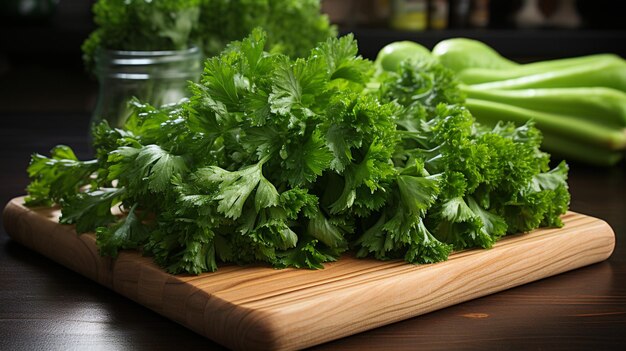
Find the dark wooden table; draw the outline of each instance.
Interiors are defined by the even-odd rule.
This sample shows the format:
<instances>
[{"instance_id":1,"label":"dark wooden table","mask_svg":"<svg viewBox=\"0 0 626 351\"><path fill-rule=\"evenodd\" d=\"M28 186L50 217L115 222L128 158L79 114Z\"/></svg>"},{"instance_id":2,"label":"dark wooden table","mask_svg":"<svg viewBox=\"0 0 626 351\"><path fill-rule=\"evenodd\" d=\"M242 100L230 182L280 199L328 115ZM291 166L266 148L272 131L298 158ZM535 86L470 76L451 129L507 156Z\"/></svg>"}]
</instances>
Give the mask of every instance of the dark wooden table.
<instances>
[{"instance_id":1,"label":"dark wooden table","mask_svg":"<svg viewBox=\"0 0 626 351\"><path fill-rule=\"evenodd\" d=\"M372 349L396 350L463 349L584 349L593 350L626 349L626 167L624 162L610 169L595 168L571 163L570 184L572 195L571 210L603 218L613 227L617 238L617 246L611 258L607 261L422 316L321 345L315 349L353 350ZM0 232L0 350L133 349L181 349L222 349L218 345L12 241L2 228ZM28 181L25 171L31 152L47 153L54 145L61 143L74 147L82 158L89 157L87 138L88 115L84 113L18 112L0 112L0 203L5 204L12 198L23 194Z\"/></svg>"}]
</instances>

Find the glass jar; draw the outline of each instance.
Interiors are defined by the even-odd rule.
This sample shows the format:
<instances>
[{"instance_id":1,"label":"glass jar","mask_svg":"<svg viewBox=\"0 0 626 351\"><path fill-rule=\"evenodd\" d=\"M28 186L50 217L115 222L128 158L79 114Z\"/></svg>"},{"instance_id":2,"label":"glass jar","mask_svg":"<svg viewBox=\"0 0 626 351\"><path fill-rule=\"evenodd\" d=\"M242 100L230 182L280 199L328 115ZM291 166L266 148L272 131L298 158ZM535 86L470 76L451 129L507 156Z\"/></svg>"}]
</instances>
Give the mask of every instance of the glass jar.
<instances>
[{"instance_id":1,"label":"glass jar","mask_svg":"<svg viewBox=\"0 0 626 351\"><path fill-rule=\"evenodd\" d=\"M99 85L99 92L96 106L92 118L92 124L105 119L112 127L121 127L132 111L129 107L128 103L131 98L136 97L141 101L156 106L179 102L190 95L188 87L190 81L198 81L202 71L202 53L196 46L185 50L173 51L132 51L102 50L95 56L95 70Z\"/></svg>"}]
</instances>

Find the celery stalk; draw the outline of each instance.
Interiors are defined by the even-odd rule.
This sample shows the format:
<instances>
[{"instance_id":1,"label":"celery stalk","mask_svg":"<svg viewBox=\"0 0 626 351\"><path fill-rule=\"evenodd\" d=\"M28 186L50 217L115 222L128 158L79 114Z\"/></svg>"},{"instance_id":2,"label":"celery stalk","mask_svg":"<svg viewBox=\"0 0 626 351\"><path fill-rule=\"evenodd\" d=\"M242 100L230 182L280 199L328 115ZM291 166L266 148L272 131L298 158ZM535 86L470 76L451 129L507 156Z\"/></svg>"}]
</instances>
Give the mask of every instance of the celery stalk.
<instances>
[{"instance_id":1,"label":"celery stalk","mask_svg":"<svg viewBox=\"0 0 626 351\"><path fill-rule=\"evenodd\" d=\"M560 59L535 62L505 69L474 67L467 68L459 72L458 76L461 81L467 84L477 84L504 80L559 70L574 67L580 67L602 63L611 62L623 62L622 58L613 54L598 54L579 57Z\"/></svg>"},{"instance_id":2,"label":"celery stalk","mask_svg":"<svg viewBox=\"0 0 626 351\"><path fill-rule=\"evenodd\" d=\"M617 61L610 60L597 62L593 64L569 67L505 80L472 85L473 89L487 90L500 89L509 90L513 89L546 88L583 87L604 87L613 88L622 91L626 91L626 64L623 60Z\"/></svg>"},{"instance_id":3,"label":"celery stalk","mask_svg":"<svg viewBox=\"0 0 626 351\"><path fill-rule=\"evenodd\" d=\"M484 100L506 104L538 111L569 116L573 118L581 119L615 128L626 127L626 93L614 89L601 87L575 88L524 89L518 90L481 90L468 86L462 85L461 89L468 98Z\"/></svg>"},{"instance_id":4,"label":"celery stalk","mask_svg":"<svg viewBox=\"0 0 626 351\"><path fill-rule=\"evenodd\" d=\"M534 120L538 128L543 131L557 135L566 136L583 144L592 145L609 150L621 150L626 149L626 129L616 129L605 126L589 121L578 119L574 119L568 116L537 111L490 101L468 98L466 101L466 106L478 121L489 124L493 124L497 121L501 120L512 121L518 123L524 123L530 120Z\"/></svg>"},{"instance_id":5,"label":"celery stalk","mask_svg":"<svg viewBox=\"0 0 626 351\"><path fill-rule=\"evenodd\" d=\"M560 135L544 132L543 137L542 149L553 154L558 155L568 160L574 160L598 166L612 166L618 163L624 156L624 151L613 151L585 144Z\"/></svg>"}]
</instances>

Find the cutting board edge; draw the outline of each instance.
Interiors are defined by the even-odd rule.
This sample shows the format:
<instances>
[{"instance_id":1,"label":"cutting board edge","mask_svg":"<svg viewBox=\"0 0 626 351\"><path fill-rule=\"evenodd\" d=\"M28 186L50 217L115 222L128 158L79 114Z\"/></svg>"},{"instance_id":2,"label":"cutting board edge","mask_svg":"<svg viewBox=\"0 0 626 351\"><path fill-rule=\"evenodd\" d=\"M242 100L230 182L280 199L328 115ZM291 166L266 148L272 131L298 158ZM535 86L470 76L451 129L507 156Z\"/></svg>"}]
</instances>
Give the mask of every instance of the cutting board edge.
<instances>
[{"instance_id":1,"label":"cutting board edge","mask_svg":"<svg viewBox=\"0 0 626 351\"><path fill-rule=\"evenodd\" d=\"M149 303L144 296L129 294L115 285L115 270L117 265L110 259L102 258L102 262L93 264L97 272L96 276L73 264L67 264L46 246L38 245L37 240L23 236L19 226L24 224L28 225L28 220L41 217L37 212L21 205L23 198L19 197L9 202L3 212L3 219L6 230L13 239L65 266L149 308L194 331L226 346L237 349L273 349L288 350L311 346L430 312L531 282L605 260L610 256L614 249L615 239L613 230L605 221L591 217L597 226L605 228L601 234L609 241L603 245L604 251L590 259L576 262L541 276L518 281L513 284L474 295L470 295L458 300L449 299L444 303L424 308L410 308L409 312L405 311L384 320L379 319L371 323L359 324L352 329L328 333L324 336L299 338L300 340L285 337L285 333L293 335L295 328L284 328L284 318L293 318L293 313L277 313L261 308L254 308L243 305L238 305L214 295L198 290L198 298L200 307L194 321L187 316L183 317L174 315L157 304ZM243 338L232 336L228 339L219 333L220 328L215 328L215 319L208 327L207 320L210 316L226 323L236 317L238 321L237 325ZM73 235L70 239L82 241L81 246L86 247L92 255L95 248L95 237L91 235ZM63 225L47 220L46 229L54 231L66 232L71 226ZM206 313L219 305L220 314ZM166 276L183 284L185 282L176 276ZM145 268L153 270L157 266ZM361 289L370 288L366 284ZM198 322L200 311L202 320Z\"/></svg>"},{"instance_id":2,"label":"cutting board edge","mask_svg":"<svg viewBox=\"0 0 626 351\"><path fill-rule=\"evenodd\" d=\"M296 320L294 315L267 314L256 316L252 315L250 320L259 320L272 327L261 335L248 335L242 339L246 343L233 345L235 349L284 350L297 350L393 323L425 314L448 307L550 277L609 259L614 250L615 244L615 237L613 229L603 220L571 212L570 214L578 215L593 219L599 230L586 237L591 242L595 243L595 253L588 253L584 256L587 250L580 245L576 251L576 245L567 245L567 241L575 237L573 233L566 237L552 229L542 229L542 231L551 232L553 237L541 238L552 242L558 234L565 248L573 251L561 250L563 255L553 257L552 263L542 268L542 272L536 275L518 279L507 285L491 286L486 290L472 293L452 299L440 294L443 299L429 306L421 307L409 306L404 308L404 311L383 321L379 319L368 324L357 323L353 325L351 329L329 327L325 335L316 335L310 331L306 334L306 328L300 331L292 325L284 325L280 321L291 320ZM427 270L419 271L415 274L404 274L398 285L410 286L407 282L406 278L413 279L414 285L423 280L429 280L428 274L419 274L427 272L438 275L432 270L436 267L443 272L450 269L443 266L450 262L442 262L430 266ZM358 297L359 290L352 290L352 294L344 299L349 302ZM380 282L372 282L369 287L366 283L359 289L365 291L373 288ZM375 304L386 300L391 296L381 296L379 300L369 302ZM492 253L497 251L485 250L476 250L476 256L486 252ZM537 242L527 242L525 246L530 247L537 246ZM514 249L520 251L525 251L523 244ZM363 315L354 319L360 321L367 320ZM474 258L471 255L461 258L470 261ZM562 259L567 260L561 265L554 263ZM496 278L502 273L497 273L486 278ZM259 308L255 313L266 312ZM507 256L504 252L499 256Z\"/></svg>"},{"instance_id":3,"label":"cutting board edge","mask_svg":"<svg viewBox=\"0 0 626 351\"><path fill-rule=\"evenodd\" d=\"M51 234L35 239L27 234L31 225L31 220L39 220L42 216L35 210L52 211L48 208L28 208L23 205L23 197L18 197L11 200L4 208L2 215L5 230L13 240L78 273L108 288L113 289L113 273L114 260L111 258L99 256L97 247L95 243L95 235L91 234L75 235L70 236L64 235L69 230L74 231L74 226L57 223L51 220L42 221L37 225L42 225ZM78 246L75 250L85 250L93 256L93 260L86 259L78 262L73 260L74 256L64 254L60 251L55 249L59 244L67 247ZM55 241L53 246L50 241L53 236Z\"/></svg>"}]
</instances>

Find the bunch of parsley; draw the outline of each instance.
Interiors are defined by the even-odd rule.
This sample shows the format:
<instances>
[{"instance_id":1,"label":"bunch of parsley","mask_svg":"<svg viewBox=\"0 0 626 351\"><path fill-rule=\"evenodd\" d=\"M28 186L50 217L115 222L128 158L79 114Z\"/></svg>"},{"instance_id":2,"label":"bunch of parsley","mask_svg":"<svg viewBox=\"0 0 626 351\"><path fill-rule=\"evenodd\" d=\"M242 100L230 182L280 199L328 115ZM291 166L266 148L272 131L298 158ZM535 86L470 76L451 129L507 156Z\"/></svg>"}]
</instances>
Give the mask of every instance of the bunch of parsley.
<instances>
[{"instance_id":1,"label":"bunch of parsley","mask_svg":"<svg viewBox=\"0 0 626 351\"><path fill-rule=\"evenodd\" d=\"M437 63L405 61L396 72L375 77L372 63L357 56L357 46L351 35L319 44L306 58L292 59L285 55L263 51L268 37L259 29L242 41L231 43L221 55L207 60L200 83L193 84L193 98L180 104L158 108L135 101L133 114L121 130L102 123L93 130L96 159L80 162L66 145L55 148L50 158L34 154L28 170L33 182L28 187L27 205L62 205L61 223L75 224L78 232L95 230L100 253L115 257L120 249L139 249L171 273L216 271L219 262L265 262L274 266L318 268L352 248L358 257L373 256L379 259L402 258L411 263L430 263L445 260L452 250L476 247L488 248L503 235L561 224L558 216L566 211L569 201L565 163L549 171L549 156L539 150L541 134L530 124L519 127L503 123L490 130L476 124L465 106L452 73ZM110 208L119 207L125 215L117 217Z\"/></svg>"},{"instance_id":2,"label":"bunch of parsley","mask_svg":"<svg viewBox=\"0 0 626 351\"><path fill-rule=\"evenodd\" d=\"M88 69L93 69L96 55L99 49L144 51L165 50L182 50L194 45L202 49L207 58L220 53L230 41L243 39L254 27L263 27L268 33L268 47L294 57L306 56L311 48L328 37L336 35L336 29L330 25L327 16L320 13L320 0L114 0L98 0L93 7L94 21L97 27L82 45L83 58Z\"/></svg>"},{"instance_id":3,"label":"bunch of parsley","mask_svg":"<svg viewBox=\"0 0 626 351\"><path fill-rule=\"evenodd\" d=\"M249 34L254 28L259 27L263 28L267 34L266 46L274 52L279 52L292 57L306 57L311 49L319 42L327 38L336 36L336 28L330 24L327 16L321 13L320 0L201 0L201 13L197 28L193 34L196 44L203 48L206 58L219 54L232 40L240 40Z\"/></svg>"},{"instance_id":4,"label":"bunch of parsley","mask_svg":"<svg viewBox=\"0 0 626 351\"><path fill-rule=\"evenodd\" d=\"M87 68L93 70L97 53L99 49L114 50L148 51L157 50L183 50L189 48L193 42L192 34L197 27L200 14L200 0L102 0L98 0L93 7L94 21L97 27L84 42L82 46L83 58Z\"/></svg>"}]
</instances>

